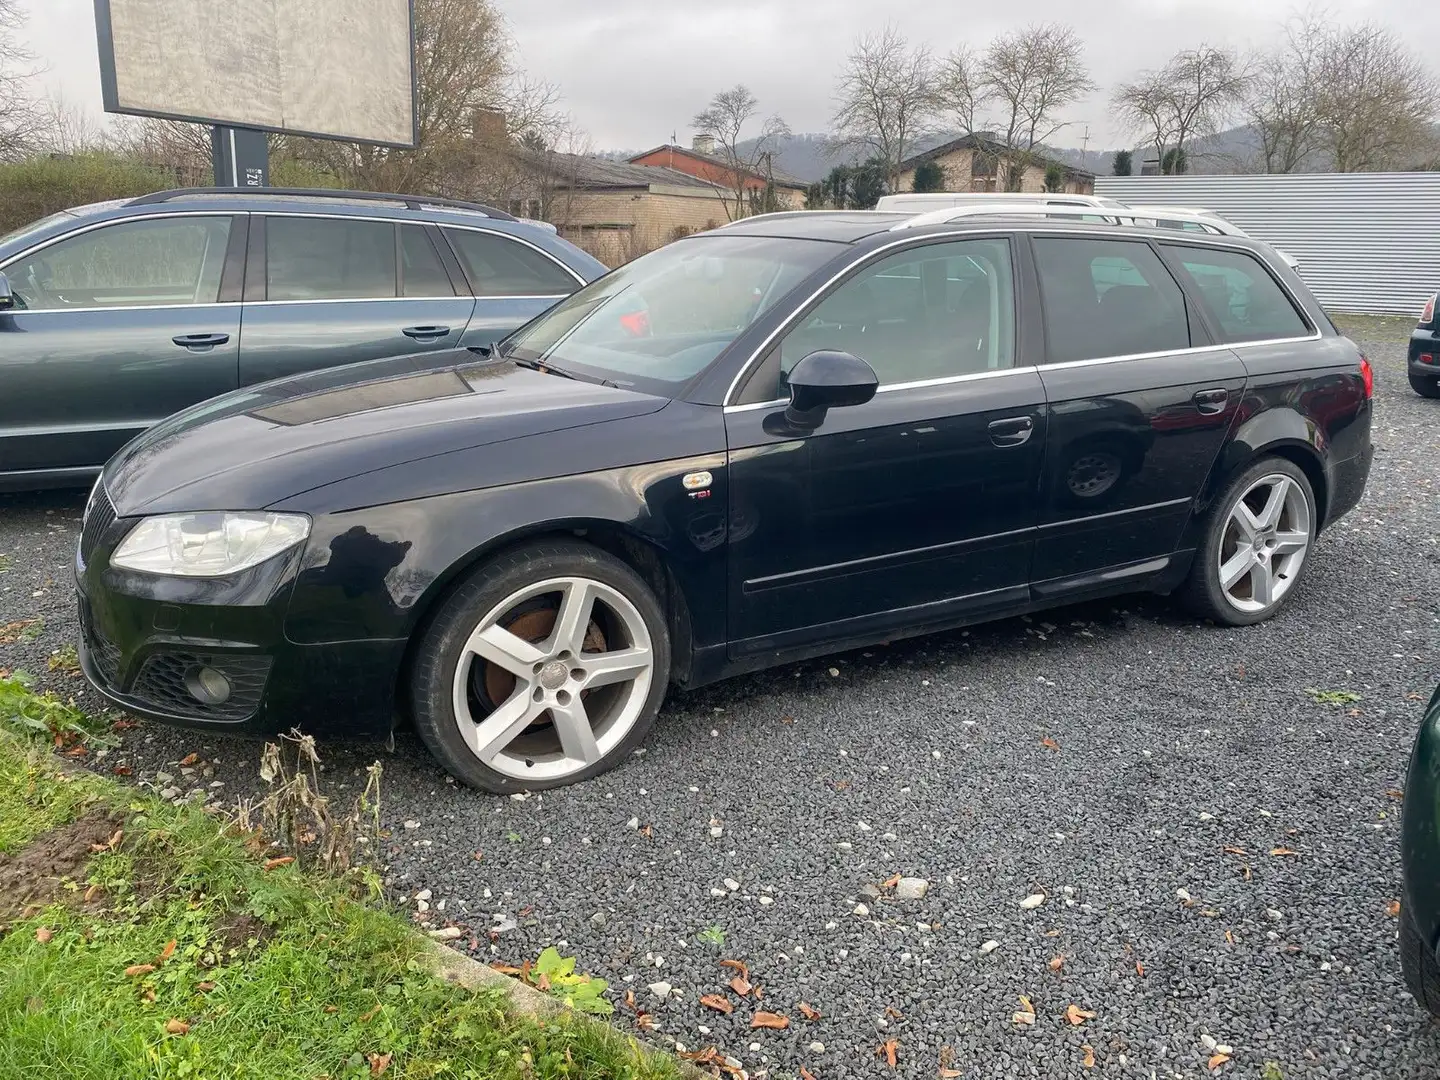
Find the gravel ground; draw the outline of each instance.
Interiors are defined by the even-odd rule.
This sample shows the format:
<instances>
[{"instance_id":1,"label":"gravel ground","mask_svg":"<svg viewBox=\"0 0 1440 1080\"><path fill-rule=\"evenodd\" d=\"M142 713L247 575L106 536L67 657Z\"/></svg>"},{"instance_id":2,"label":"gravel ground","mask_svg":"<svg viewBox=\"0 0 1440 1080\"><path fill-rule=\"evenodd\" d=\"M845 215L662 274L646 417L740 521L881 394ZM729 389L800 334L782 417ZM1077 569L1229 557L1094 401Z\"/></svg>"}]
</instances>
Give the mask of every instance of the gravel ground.
<instances>
[{"instance_id":1,"label":"gravel ground","mask_svg":"<svg viewBox=\"0 0 1440 1080\"><path fill-rule=\"evenodd\" d=\"M353 792L363 764L383 758L389 866L398 899L430 889L428 919L460 922L479 957L517 962L555 943L651 1013L657 1036L734 1056L756 1077L971 1076L1201 1078L1218 1046L1233 1055L1217 1072L1242 1077L1433 1078L1440 1074L1440 1037L1402 987L1389 903L1398 897L1397 796L1422 700L1440 677L1440 407L1409 392L1394 334L1366 341L1377 367L1377 458L1366 501L1322 538L1302 592L1279 619L1245 631L1203 628L1153 597L1090 605L786 668L671 698L644 752L617 772L575 788L526 799L498 800L455 787L407 734L391 754L372 746L326 747L329 776ZM74 635L68 568L83 497L66 493L0 501L0 622L41 617L34 640L0 646L0 665L37 669ZM102 764L127 764L142 783L198 750L232 797L254 788L257 746L141 724ZM739 959L764 995L759 1005L724 989ZM898 874L927 881L924 897L903 900L883 884ZM788 1030L750 1030L755 1008L791 1015ZM94 704L75 676L50 672L44 679ZM1309 690L1358 694L1343 706L1314 701ZM697 1001L717 992L736 1006L728 1017ZM893 1072L877 1049L893 1038L899 1064ZM1073 1026L1062 1015L1071 1003L1094 1016ZM1033 1024L1017 1024L1022 994L1034 1005ZM177 780L183 788L212 782L199 774Z\"/></svg>"}]
</instances>

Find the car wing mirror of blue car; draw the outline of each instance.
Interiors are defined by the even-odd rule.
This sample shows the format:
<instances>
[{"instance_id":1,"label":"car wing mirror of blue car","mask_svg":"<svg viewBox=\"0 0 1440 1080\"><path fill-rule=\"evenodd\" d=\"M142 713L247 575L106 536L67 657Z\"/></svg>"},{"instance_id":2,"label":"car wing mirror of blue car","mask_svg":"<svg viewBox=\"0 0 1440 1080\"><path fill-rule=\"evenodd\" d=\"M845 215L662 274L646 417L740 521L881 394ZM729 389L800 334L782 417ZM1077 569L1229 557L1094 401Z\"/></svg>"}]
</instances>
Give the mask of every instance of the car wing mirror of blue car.
<instances>
[{"instance_id":1,"label":"car wing mirror of blue car","mask_svg":"<svg viewBox=\"0 0 1440 1080\"><path fill-rule=\"evenodd\" d=\"M789 403L784 412L784 421L791 427L801 430L813 430L821 425L829 409L865 404L874 397L879 385L878 377L870 365L858 357L842 351L823 350L809 353L797 363L788 376Z\"/></svg>"}]
</instances>

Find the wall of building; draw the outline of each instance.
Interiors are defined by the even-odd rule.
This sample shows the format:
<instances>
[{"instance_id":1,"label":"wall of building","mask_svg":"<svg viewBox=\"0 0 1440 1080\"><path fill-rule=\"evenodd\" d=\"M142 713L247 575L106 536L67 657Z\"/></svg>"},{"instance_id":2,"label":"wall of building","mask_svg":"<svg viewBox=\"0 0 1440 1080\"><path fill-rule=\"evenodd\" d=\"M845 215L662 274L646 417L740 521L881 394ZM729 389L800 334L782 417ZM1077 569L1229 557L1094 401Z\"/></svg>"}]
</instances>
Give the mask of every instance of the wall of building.
<instances>
[{"instance_id":1,"label":"wall of building","mask_svg":"<svg viewBox=\"0 0 1440 1080\"><path fill-rule=\"evenodd\" d=\"M1001 180L995 176L975 176L974 150L961 148L935 158L945 173L945 190L953 192L986 191L998 191ZM1044 191L1045 168L1033 165L1026 168L1020 188L1020 192L1039 193ZM1069 193L1090 194L1092 186L1087 179L1067 175L1062 190ZM899 175L898 192L913 191L914 170L906 170Z\"/></svg>"},{"instance_id":2,"label":"wall of building","mask_svg":"<svg viewBox=\"0 0 1440 1080\"><path fill-rule=\"evenodd\" d=\"M609 266L618 265L689 233L716 227L728 221L725 203L719 197L703 191L688 193L690 189L667 189L652 188L602 192L584 191L552 196L551 219L561 233Z\"/></svg>"},{"instance_id":3,"label":"wall of building","mask_svg":"<svg viewBox=\"0 0 1440 1080\"><path fill-rule=\"evenodd\" d=\"M1128 202L1203 208L1216 212L1256 238L1267 242L1299 260L1299 273L1321 304L1334 311L1415 316L1440 285L1440 173L1406 173L1099 177L1096 193Z\"/></svg>"},{"instance_id":4,"label":"wall of building","mask_svg":"<svg viewBox=\"0 0 1440 1080\"><path fill-rule=\"evenodd\" d=\"M660 148L650 153L634 159L630 163L671 168L733 190L733 172L725 166L686 154L678 148ZM777 185L777 200L785 207L798 209L803 207L805 191ZM747 177L744 183L747 191L763 191L767 183L759 178Z\"/></svg>"}]
</instances>

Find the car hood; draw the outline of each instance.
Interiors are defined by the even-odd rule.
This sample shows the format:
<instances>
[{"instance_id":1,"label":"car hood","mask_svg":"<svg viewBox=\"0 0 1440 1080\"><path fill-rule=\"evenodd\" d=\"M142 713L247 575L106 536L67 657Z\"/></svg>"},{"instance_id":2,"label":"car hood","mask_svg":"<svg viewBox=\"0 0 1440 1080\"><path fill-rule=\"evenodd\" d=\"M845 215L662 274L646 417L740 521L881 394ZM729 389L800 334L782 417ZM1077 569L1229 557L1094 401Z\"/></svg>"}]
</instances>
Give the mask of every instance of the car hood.
<instances>
[{"instance_id":1,"label":"car hood","mask_svg":"<svg viewBox=\"0 0 1440 1080\"><path fill-rule=\"evenodd\" d=\"M480 362L466 349L448 356L401 357L291 377L217 397L169 417L131 442L105 467L106 491L120 516L187 511L261 508L299 493L378 470L460 450L658 411L669 399L541 372L501 360Z\"/></svg>"}]
</instances>

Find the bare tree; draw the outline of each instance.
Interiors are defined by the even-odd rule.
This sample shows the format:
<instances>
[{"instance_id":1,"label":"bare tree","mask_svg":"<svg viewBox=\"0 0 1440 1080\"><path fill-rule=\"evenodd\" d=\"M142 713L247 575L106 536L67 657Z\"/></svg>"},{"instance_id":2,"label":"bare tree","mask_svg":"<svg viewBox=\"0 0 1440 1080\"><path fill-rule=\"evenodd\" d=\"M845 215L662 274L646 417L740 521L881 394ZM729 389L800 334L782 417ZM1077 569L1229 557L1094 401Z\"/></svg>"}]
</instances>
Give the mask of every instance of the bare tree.
<instances>
[{"instance_id":1,"label":"bare tree","mask_svg":"<svg viewBox=\"0 0 1440 1080\"><path fill-rule=\"evenodd\" d=\"M690 123L698 131L712 136L727 166L731 199L724 199L727 216L732 220L745 216L749 193L757 177L770 177L769 165L779 138L790 133L788 125L777 114L764 119L757 135L746 150L741 150L742 134L759 112L759 102L745 85L738 85L714 95L707 108L696 114Z\"/></svg>"},{"instance_id":2,"label":"bare tree","mask_svg":"<svg viewBox=\"0 0 1440 1080\"><path fill-rule=\"evenodd\" d=\"M1302 168L1324 144L1324 127L1321 114L1323 88L1319 81L1319 71L1329 29L1315 12L1293 18L1285 27L1280 45L1254 59L1254 74L1245 103L1246 117L1260 143L1259 165L1268 173L1292 173Z\"/></svg>"},{"instance_id":3,"label":"bare tree","mask_svg":"<svg viewBox=\"0 0 1440 1080\"><path fill-rule=\"evenodd\" d=\"M893 190L898 182L899 166L935 111L934 66L928 47L922 45L912 48L894 26L887 26L883 32L859 37L838 79L835 96L837 109L832 120L839 146L865 150L885 163L887 181Z\"/></svg>"},{"instance_id":4,"label":"bare tree","mask_svg":"<svg viewBox=\"0 0 1440 1080\"><path fill-rule=\"evenodd\" d=\"M1083 44L1073 28L1056 22L1033 25L995 38L982 54L962 45L940 63L935 92L938 105L946 110L963 134L975 134L979 129L993 130L999 145L993 152L997 169L1003 171L1004 190L1019 191L1027 169L1037 162L1041 147L1066 125L1060 118L1064 110L1094 88L1083 59ZM976 152L991 153L979 147Z\"/></svg>"},{"instance_id":5,"label":"bare tree","mask_svg":"<svg viewBox=\"0 0 1440 1080\"><path fill-rule=\"evenodd\" d=\"M1371 22L1330 32L1316 70L1320 101L1319 112L1332 168L1339 172L1375 171L1402 167L1430 150L1433 139L1431 125L1440 101L1440 90L1421 59L1413 53L1388 29Z\"/></svg>"},{"instance_id":6,"label":"bare tree","mask_svg":"<svg viewBox=\"0 0 1440 1080\"><path fill-rule=\"evenodd\" d=\"M18 38L18 30L23 24L25 15L15 0L0 0L0 160L14 159L32 149L42 121L42 113L31 93L34 78L41 70L37 60Z\"/></svg>"},{"instance_id":7,"label":"bare tree","mask_svg":"<svg viewBox=\"0 0 1440 1080\"><path fill-rule=\"evenodd\" d=\"M1245 66L1234 51L1203 44L1196 49L1179 51L1160 70L1143 73L1136 81L1119 85L1112 98L1112 109L1116 117L1131 130L1149 138L1163 167L1167 159L1177 167L1192 156L1192 143L1215 133L1237 113L1245 97L1249 76Z\"/></svg>"},{"instance_id":8,"label":"bare tree","mask_svg":"<svg viewBox=\"0 0 1440 1080\"><path fill-rule=\"evenodd\" d=\"M100 151L111 148L110 135L91 113L62 95L49 97L40 106L43 118L34 144L47 152L68 155Z\"/></svg>"}]
</instances>

